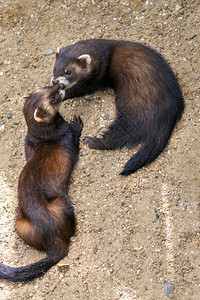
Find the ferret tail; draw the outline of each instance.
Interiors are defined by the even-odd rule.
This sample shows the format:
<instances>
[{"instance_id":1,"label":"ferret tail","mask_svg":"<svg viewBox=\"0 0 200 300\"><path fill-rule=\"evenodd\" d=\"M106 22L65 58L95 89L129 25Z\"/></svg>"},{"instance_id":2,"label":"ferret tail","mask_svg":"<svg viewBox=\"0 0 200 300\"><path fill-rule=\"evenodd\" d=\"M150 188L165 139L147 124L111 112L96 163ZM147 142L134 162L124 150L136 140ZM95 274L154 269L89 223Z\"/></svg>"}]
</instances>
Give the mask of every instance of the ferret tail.
<instances>
[{"instance_id":1,"label":"ferret tail","mask_svg":"<svg viewBox=\"0 0 200 300\"><path fill-rule=\"evenodd\" d=\"M120 175L125 175L125 176L129 175L139 169L150 163L156 159L163 150L167 144L171 134L171 130L170 133L166 134L161 134L154 138L149 140L149 139L144 142L141 146L137 153L131 157L125 165L124 169L121 171Z\"/></svg>"},{"instance_id":2,"label":"ferret tail","mask_svg":"<svg viewBox=\"0 0 200 300\"><path fill-rule=\"evenodd\" d=\"M64 256L60 254L54 254L52 255L48 255L43 259L35 263L26 266L20 267L17 268L8 266L4 264L0 264L0 277L9 281L15 282L19 281L20 282L27 282L32 280L43 275L45 273L52 267L58 263Z\"/></svg>"}]
</instances>

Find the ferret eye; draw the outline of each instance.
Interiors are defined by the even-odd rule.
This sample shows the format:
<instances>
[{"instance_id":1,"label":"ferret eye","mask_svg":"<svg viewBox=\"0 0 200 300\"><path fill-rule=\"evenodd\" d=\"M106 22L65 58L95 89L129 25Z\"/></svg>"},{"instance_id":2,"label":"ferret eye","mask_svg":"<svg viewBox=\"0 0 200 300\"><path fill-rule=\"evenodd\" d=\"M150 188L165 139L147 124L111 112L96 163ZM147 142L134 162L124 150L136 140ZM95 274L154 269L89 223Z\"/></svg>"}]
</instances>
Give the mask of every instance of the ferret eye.
<instances>
[{"instance_id":1,"label":"ferret eye","mask_svg":"<svg viewBox=\"0 0 200 300\"><path fill-rule=\"evenodd\" d=\"M69 70L65 70L65 74L70 75L71 75L71 71Z\"/></svg>"},{"instance_id":2,"label":"ferret eye","mask_svg":"<svg viewBox=\"0 0 200 300\"><path fill-rule=\"evenodd\" d=\"M54 103L56 102L56 98L54 96L51 98L51 102Z\"/></svg>"}]
</instances>

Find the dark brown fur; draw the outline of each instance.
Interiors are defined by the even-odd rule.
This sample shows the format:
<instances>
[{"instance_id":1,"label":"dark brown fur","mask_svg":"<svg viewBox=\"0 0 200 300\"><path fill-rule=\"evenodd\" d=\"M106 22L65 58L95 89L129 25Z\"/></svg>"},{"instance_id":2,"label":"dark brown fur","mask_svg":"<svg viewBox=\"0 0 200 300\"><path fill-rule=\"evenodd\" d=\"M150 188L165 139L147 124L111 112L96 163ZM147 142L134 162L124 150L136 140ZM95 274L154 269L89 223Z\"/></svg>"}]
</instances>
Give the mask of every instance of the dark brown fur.
<instances>
[{"instance_id":1,"label":"dark brown fur","mask_svg":"<svg viewBox=\"0 0 200 300\"><path fill-rule=\"evenodd\" d=\"M24 267L15 268L0 264L0 277L12 281L29 281L42 275L49 269L67 255L70 243L70 238L75 234L76 222L72 204L68 195L68 186L71 173L78 158L79 148L79 139L82 129L82 124L81 119L76 117L68 124L61 116L58 112L59 105L62 99L61 93L63 86L59 85L57 86L44 88L36 92L29 96L24 105L23 112L28 126L28 130L25 142L25 149L27 162L20 175L18 186L18 211L16 221L16 230L18 234L26 243L39 250L45 250L47 253L47 257L40 261Z\"/></svg>"},{"instance_id":2,"label":"dark brown fur","mask_svg":"<svg viewBox=\"0 0 200 300\"><path fill-rule=\"evenodd\" d=\"M104 133L101 138L91 137L86 137L84 141L92 148L99 149L111 149L125 147L131 147L141 143L139 151L128 161L120 174L127 175L146 165L154 160L160 154L167 144L176 123L180 118L184 108L184 104L180 88L176 78L168 64L162 56L154 50L141 44L127 41L107 40L100 40L94 39L90 40L81 41L73 45L63 48L56 56L56 61L54 67L54 78L52 82L55 84L61 82L66 86L64 99L71 98L94 92L102 88L109 87L114 89L116 96L115 100L116 106L116 117L114 121Z\"/></svg>"}]
</instances>

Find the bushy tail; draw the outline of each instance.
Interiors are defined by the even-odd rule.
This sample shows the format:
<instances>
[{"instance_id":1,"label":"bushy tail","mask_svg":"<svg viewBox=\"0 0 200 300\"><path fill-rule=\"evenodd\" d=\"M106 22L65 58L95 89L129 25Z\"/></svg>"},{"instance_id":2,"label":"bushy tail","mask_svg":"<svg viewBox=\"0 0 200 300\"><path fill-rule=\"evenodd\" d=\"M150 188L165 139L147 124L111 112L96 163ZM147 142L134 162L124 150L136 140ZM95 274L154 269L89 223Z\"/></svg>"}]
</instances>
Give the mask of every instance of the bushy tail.
<instances>
[{"instance_id":1,"label":"bushy tail","mask_svg":"<svg viewBox=\"0 0 200 300\"><path fill-rule=\"evenodd\" d=\"M43 259L35 263L25 266L17 268L8 266L3 264L0 264L0 278L2 278L15 282L17 281L24 282L30 281L36 278L41 276L45 273L53 266L59 262L64 256L60 255L62 254L58 254L56 255L48 255Z\"/></svg>"},{"instance_id":2,"label":"bushy tail","mask_svg":"<svg viewBox=\"0 0 200 300\"><path fill-rule=\"evenodd\" d=\"M155 160L163 150L167 144L171 134L171 130L170 133L166 134L159 134L158 132L158 136L153 139L149 140L146 140L136 154L130 159L128 161L125 165L124 169L121 171L120 175L128 175L132 173Z\"/></svg>"}]
</instances>

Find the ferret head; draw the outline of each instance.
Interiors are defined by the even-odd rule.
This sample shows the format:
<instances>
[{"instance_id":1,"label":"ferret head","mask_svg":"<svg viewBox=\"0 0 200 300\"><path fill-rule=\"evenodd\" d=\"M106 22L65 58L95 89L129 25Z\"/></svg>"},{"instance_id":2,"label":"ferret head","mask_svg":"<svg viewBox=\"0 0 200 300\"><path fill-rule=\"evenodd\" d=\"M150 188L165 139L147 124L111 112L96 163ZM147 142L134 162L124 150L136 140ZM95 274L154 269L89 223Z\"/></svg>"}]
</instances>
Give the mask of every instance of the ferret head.
<instances>
[{"instance_id":1,"label":"ferret head","mask_svg":"<svg viewBox=\"0 0 200 300\"><path fill-rule=\"evenodd\" d=\"M52 82L54 84L62 83L65 87L66 89L71 87L78 82L79 82L85 79L91 71L91 58L89 54L83 54L79 56L76 57L72 56L67 56L65 51L63 50L65 49L58 49L57 51L56 58L56 62L54 66Z\"/></svg>"},{"instance_id":2,"label":"ferret head","mask_svg":"<svg viewBox=\"0 0 200 300\"><path fill-rule=\"evenodd\" d=\"M64 96L64 86L63 84L59 84L54 86L41 88L41 89L33 93L26 97L24 97L26 100L24 104L23 112L28 126L31 122L36 122L42 124L47 124L51 123L57 113L62 100L63 100Z\"/></svg>"}]
</instances>

